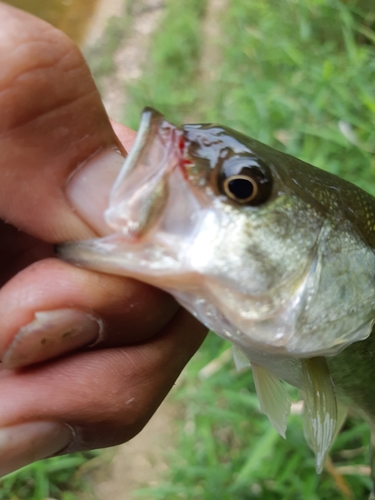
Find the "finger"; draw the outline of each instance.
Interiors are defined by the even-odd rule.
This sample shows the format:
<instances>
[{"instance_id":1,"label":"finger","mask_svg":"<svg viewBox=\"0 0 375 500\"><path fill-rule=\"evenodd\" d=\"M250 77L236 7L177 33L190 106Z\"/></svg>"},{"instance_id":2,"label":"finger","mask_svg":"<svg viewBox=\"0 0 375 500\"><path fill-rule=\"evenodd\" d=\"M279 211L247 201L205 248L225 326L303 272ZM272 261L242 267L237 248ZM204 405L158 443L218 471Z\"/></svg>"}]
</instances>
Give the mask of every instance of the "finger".
<instances>
[{"instance_id":1,"label":"finger","mask_svg":"<svg viewBox=\"0 0 375 500\"><path fill-rule=\"evenodd\" d=\"M113 349L80 354L62 359L53 364L40 365L32 369L19 372L0 371L0 400L13 402L0 408L0 437L3 432L9 437L26 434L26 438L19 439L13 446L6 449L7 456L0 451L0 473L10 472L6 457L13 456L12 469L25 464L30 454L24 447L32 439L42 451L46 449L46 443L51 441L51 424L59 425L54 451L49 444L48 453L54 453L64 447L64 452L68 452L115 445L128 440L141 430L172 386L176 378L188 360L199 346L204 335L204 327L185 312L181 310L159 336L146 344L122 349ZM68 425L74 431L69 436L64 425ZM39 423L25 430L22 425ZM41 437L40 426L44 423L46 427Z\"/></svg>"},{"instance_id":2,"label":"finger","mask_svg":"<svg viewBox=\"0 0 375 500\"><path fill-rule=\"evenodd\" d=\"M111 120L111 124L116 135L124 147L126 151L130 150L135 140L136 135L135 131L123 126L123 125L113 120Z\"/></svg>"},{"instance_id":3,"label":"finger","mask_svg":"<svg viewBox=\"0 0 375 500\"><path fill-rule=\"evenodd\" d=\"M93 236L89 221L83 221L72 208L71 203L66 194L66 186L70 175L84 162L100 163L102 170L110 169L108 182L97 185L95 194L101 208L122 160L117 151L124 151L111 126L88 68L78 48L62 33L41 20L0 2L0 107L1 111L0 132L0 217L26 232L46 241L54 242Z\"/></svg>"},{"instance_id":4,"label":"finger","mask_svg":"<svg viewBox=\"0 0 375 500\"><path fill-rule=\"evenodd\" d=\"M49 259L38 262L21 272L0 290L0 354L4 368L15 368L46 360L66 353L77 348L94 344L100 348L129 345L141 342L156 334L161 328L165 326L177 311L178 306L170 296L144 284L133 280L99 274L76 268L54 259Z\"/></svg>"},{"instance_id":5,"label":"finger","mask_svg":"<svg viewBox=\"0 0 375 500\"><path fill-rule=\"evenodd\" d=\"M53 246L17 230L14 226L6 223L0 219L0 289L13 276L29 265L37 261L42 259L56 256L55 251Z\"/></svg>"}]
</instances>

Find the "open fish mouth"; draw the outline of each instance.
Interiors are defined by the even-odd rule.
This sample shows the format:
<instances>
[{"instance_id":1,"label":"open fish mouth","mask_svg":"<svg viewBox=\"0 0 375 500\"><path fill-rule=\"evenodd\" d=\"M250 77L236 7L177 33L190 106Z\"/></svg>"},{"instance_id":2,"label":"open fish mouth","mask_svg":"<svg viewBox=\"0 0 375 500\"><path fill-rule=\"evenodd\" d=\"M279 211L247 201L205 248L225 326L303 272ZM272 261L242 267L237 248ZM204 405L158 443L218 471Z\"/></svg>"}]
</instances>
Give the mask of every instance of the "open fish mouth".
<instances>
[{"instance_id":1,"label":"open fish mouth","mask_svg":"<svg viewBox=\"0 0 375 500\"><path fill-rule=\"evenodd\" d=\"M169 178L174 169L180 168L184 177L184 140L182 131L167 121L162 114L151 108L145 108L142 114L139 129L135 143L113 187L110 197L109 206L105 213L105 219L109 226L130 241L137 241L145 235L156 223L165 209L169 198Z\"/></svg>"},{"instance_id":2,"label":"open fish mouth","mask_svg":"<svg viewBox=\"0 0 375 500\"><path fill-rule=\"evenodd\" d=\"M188 142L184 136L184 131L167 121L162 114L151 108L144 108L135 142L111 190L108 207L104 215L106 222L113 231L109 236L90 240L64 243L58 247L58 254L62 259L79 266L109 273L133 277L164 289L176 286L180 282L185 286L192 281L191 276L192 270L189 260L195 237L199 233L207 213L207 205L197 196L188 179L187 167L192 164L187 154Z\"/></svg>"}]
</instances>

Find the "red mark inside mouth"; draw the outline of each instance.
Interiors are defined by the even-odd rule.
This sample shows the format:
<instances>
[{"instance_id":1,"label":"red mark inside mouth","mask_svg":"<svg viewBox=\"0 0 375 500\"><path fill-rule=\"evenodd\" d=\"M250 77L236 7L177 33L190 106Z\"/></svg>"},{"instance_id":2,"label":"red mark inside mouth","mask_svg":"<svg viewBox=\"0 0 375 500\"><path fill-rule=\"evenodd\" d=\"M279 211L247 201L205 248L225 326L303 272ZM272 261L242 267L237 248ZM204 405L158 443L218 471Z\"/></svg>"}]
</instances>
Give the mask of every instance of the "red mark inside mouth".
<instances>
[{"instance_id":1,"label":"red mark inside mouth","mask_svg":"<svg viewBox=\"0 0 375 500\"><path fill-rule=\"evenodd\" d=\"M186 181L188 177L187 169L195 164L187 156L187 150L188 142L184 136L182 131L166 122L161 128L159 132L162 141L169 151L168 156L172 159L173 157L172 170L179 168Z\"/></svg>"},{"instance_id":2,"label":"red mark inside mouth","mask_svg":"<svg viewBox=\"0 0 375 500\"><path fill-rule=\"evenodd\" d=\"M182 134L180 136L179 134L177 146L178 147L180 160L179 161L179 166L183 174L185 179L187 179L187 168L193 166L194 164L186 155L186 150L187 148L185 139Z\"/></svg>"}]
</instances>

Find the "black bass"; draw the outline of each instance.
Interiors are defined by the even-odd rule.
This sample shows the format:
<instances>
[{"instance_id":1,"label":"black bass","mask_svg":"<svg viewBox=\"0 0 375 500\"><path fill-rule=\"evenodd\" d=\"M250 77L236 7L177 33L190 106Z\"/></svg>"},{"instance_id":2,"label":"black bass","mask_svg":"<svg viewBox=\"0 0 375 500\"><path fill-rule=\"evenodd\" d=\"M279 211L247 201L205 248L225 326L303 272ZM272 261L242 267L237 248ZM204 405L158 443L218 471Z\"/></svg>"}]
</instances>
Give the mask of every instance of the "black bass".
<instances>
[{"instance_id":1,"label":"black bass","mask_svg":"<svg viewBox=\"0 0 375 500\"><path fill-rule=\"evenodd\" d=\"M146 107L143 113L136 142L121 171L113 188L105 217L114 234L104 238L65 244L60 249L61 257L80 266L105 272L134 277L167 291L210 329L233 343L237 365L251 364L261 408L281 435L285 435L291 400L280 379L300 388L304 395L307 439L315 452L317 472L322 470L327 453L349 407L354 407L371 423L375 422L375 335L371 335L375 318L375 199L354 185L225 127L209 124L200 124L175 127L156 111Z\"/></svg>"}]
</instances>

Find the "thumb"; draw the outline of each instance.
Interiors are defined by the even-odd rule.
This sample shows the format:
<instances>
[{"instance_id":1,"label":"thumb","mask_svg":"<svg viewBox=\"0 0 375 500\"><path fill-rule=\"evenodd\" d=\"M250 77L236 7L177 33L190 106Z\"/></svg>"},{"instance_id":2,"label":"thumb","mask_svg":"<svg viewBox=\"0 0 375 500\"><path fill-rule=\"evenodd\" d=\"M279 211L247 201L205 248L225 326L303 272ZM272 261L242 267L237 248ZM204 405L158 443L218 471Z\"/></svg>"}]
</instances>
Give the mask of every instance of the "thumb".
<instances>
[{"instance_id":1,"label":"thumb","mask_svg":"<svg viewBox=\"0 0 375 500\"><path fill-rule=\"evenodd\" d=\"M109 190L123 160L124 150L112 128L89 70L80 52L73 42L62 33L46 23L28 14L0 2L0 107L2 114L0 125L0 218L35 237L51 242L91 237L97 232L106 233L106 226L100 218L107 201ZM71 176L82 164L86 165L83 175ZM121 130L126 140L131 140L133 132Z\"/></svg>"}]
</instances>

